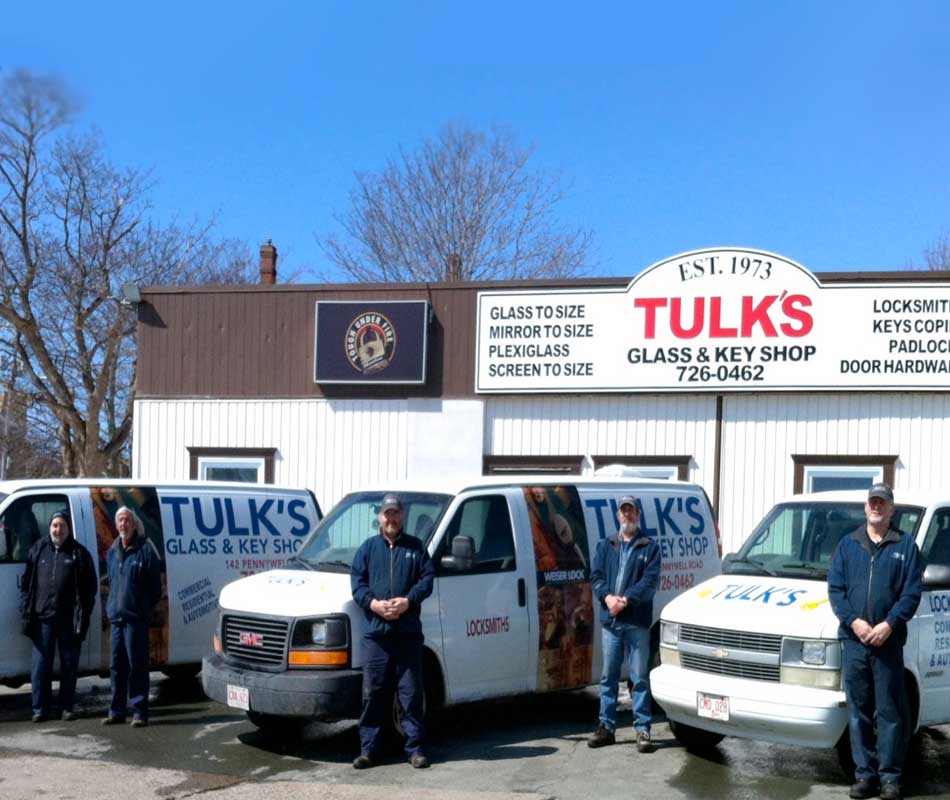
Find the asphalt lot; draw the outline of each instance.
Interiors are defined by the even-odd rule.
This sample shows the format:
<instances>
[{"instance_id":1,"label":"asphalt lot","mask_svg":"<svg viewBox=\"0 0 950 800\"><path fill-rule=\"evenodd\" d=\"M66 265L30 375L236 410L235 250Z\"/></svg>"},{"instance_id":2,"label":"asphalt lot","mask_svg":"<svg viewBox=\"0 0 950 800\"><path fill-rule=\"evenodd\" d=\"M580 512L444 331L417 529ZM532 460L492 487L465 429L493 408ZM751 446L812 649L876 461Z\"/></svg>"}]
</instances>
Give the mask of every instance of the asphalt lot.
<instances>
[{"instance_id":1,"label":"asphalt lot","mask_svg":"<svg viewBox=\"0 0 950 800\"><path fill-rule=\"evenodd\" d=\"M637 754L631 730L622 731L616 746L595 750L586 747L586 739L597 721L596 690L467 705L448 711L430 746L431 770L412 770L396 750L388 762L368 771L354 771L350 763L358 748L353 724L311 725L298 737L273 737L256 730L241 713L206 700L197 681L178 683L154 675L152 725L145 729L100 726L108 698L108 681L88 678L79 682L79 721L30 724L28 688L0 691L0 796L6 800L50 795L60 798L184 798L199 794L222 800L250 797L321 797L325 800L431 798L556 798L568 800L644 797L699 798L778 798L846 798L848 790L833 753L729 739L710 756L700 757L682 749L662 722L654 727L655 753ZM908 796L950 797L950 727L926 731L913 742L906 773ZM621 722L630 725L629 703L622 706Z\"/></svg>"}]
</instances>

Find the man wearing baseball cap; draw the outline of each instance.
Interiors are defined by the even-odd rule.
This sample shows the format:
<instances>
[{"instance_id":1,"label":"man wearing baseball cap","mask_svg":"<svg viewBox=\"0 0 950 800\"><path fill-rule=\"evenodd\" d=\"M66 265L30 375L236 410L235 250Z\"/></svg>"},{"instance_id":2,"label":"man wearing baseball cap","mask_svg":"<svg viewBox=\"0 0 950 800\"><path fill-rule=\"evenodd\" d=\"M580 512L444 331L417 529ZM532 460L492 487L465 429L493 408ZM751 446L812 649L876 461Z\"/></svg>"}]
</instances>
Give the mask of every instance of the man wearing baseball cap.
<instances>
[{"instance_id":1,"label":"man wearing baseball cap","mask_svg":"<svg viewBox=\"0 0 950 800\"><path fill-rule=\"evenodd\" d=\"M75 720L74 703L80 648L87 634L97 588L95 569L91 555L72 535L69 511L64 509L51 514L49 536L40 538L30 549L20 587L24 634L30 637L33 644L31 670L33 723L43 722L54 714L52 706L52 684L54 657L58 649L60 665L59 698L59 715L65 721Z\"/></svg>"},{"instance_id":2,"label":"man wearing baseball cap","mask_svg":"<svg viewBox=\"0 0 950 800\"><path fill-rule=\"evenodd\" d=\"M894 510L894 491L883 482L871 486L865 505L866 523L842 538L833 553L828 578L828 599L840 623L838 637L842 643L842 674L849 714L849 734L855 765L855 781L849 794L853 799L879 796L888 800L900 800L900 782L908 738L903 660L903 649L907 636L907 622L913 617L921 598L921 566L914 538L890 526Z\"/></svg>"},{"instance_id":3,"label":"man wearing baseball cap","mask_svg":"<svg viewBox=\"0 0 950 800\"><path fill-rule=\"evenodd\" d=\"M603 669L600 685L600 711L598 728L588 741L588 746L594 748L612 744L615 740L618 688L622 665L626 659L633 688L632 693L634 724L637 748L640 753L651 751L651 695L649 683L650 651L650 630L653 612L653 599L659 584L661 557L659 545L639 528L639 509L634 496L627 495L619 498L617 515L619 524L619 532L598 543L592 566L591 577L592 591L598 602L602 627Z\"/></svg>"},{"instance_id":4,"label":"man wearing baseball cap","mask_svg":"<svg viewBox=\"0 0 950 800\"><path fill-rule=\"evenodd\" d=\"M363 643L363 707L359 723L361 753L353 762L354 768L363 769L374 766L379 756L382 732L391 713L394 689L401 708L406 752L413 768L425 768L430 765L424 749L422 668L423 637L420 615L421 603L433 592L434 570L423 542L403 531L404 511L400 497L392 492L383 496L378 516L380 535L365 540L354 556L351 572L351 586L354 600L363 610L366 622Z\"/></svg>"}]
</instances>

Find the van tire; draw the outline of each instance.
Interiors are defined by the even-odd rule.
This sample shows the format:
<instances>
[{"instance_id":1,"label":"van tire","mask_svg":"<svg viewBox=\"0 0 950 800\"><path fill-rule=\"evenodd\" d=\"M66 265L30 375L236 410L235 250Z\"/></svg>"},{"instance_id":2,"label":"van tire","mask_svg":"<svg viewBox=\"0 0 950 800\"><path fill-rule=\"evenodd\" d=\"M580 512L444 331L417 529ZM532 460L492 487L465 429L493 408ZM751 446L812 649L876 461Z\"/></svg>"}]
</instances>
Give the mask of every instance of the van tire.
<instances>
[{"instance_id":1,"label":"van tire","mask_svg":"<svg viewBox=\"0 0 950 800\"><path fill-rule=\"evenodd\" d=\"M854 782L855 768L855 763L853 757L851 748L849 726L847 725L835 745L835 749L840 767L848 783Z\"/></svg>"},{"instance_id":2,"label":"van tire","mask_svg":"<svg viewBox=\"0 0 950 800\"><path fill-rule=\"evenodd\" d=\"M724 735L700 729L670 720L669 725L672 732L678 741L689 751L699 753L707 752L713 749L724 739Z\"/></svg>"},{"instance_id":3,"label":"van tire","mask_svg":"<svg viewBox=\"0 0 950 800\"><path fill-rule=\"evenodd\" d=\"M438 727L445 696L441 671L437 658L431 650L425 649L423 655L423 669L422 673L423 687L423 707L424 723L428 732ZM399 737L405 737L401 722L402 714L395 691L393 697L392 728Z\"/></svg>"}]
</instances>

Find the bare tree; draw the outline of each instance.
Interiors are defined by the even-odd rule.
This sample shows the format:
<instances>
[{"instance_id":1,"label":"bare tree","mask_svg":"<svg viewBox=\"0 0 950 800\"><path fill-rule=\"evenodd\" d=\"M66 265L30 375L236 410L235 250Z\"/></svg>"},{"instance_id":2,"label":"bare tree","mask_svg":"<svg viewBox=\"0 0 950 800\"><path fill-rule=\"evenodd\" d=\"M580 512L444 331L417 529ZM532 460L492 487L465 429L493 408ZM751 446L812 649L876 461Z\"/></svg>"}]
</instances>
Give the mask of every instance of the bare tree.
<instances>
[{"instance_id":1,"label":"bare tree","mask_svg":"<svg viewBox=\"0 0 950 800\"><path fill-rule=\"evenodd\" d=\"M925 269L933 271L945 271L950 270L950 231L944 230L932 243L925 248L924 255Z\"/></svg>"},{"instance_id":2,"label":"bare tree","mask_svg":"<svg viewBox=\"0 0 950 800\"><path fill-rule=\"evenodd\" d=\"M426 140L417 152L400 151L378 174L358 173L349 211L335 217L345 236L329 235L319 240L326 256L350 278L357 281L458 281L499 279L564 277L584 273L592 239L591 232L559 223L555 214L565 195L559 176L531 170L532 148L520 148L509 133L495 128L487 134L460 123L445 125L435 138Z\"/></svg>"},{"instance_id":3,"label":"bare tree","mask_svg":"<svg viewBox=\"0 0 950 800\"><path fill-rule=\"evenodd\" d=\"M159 225L148 219L150 178L147 171L117 168L106 159L96 136L75 134L70 127L75 105L66 87L58 81L19 70L0 79L0 317L12 332L12 364L21 371L14 388L29 397L32 430L42 429L41 416L56 430L62 472L67 475L96 475L117 470L130 435L135 374L135 309L120 302L120 288L123 283L161 284L249 279L250 256L231 243L213 243L209 237L209 225Z\"/></svg>"}]
</instances>

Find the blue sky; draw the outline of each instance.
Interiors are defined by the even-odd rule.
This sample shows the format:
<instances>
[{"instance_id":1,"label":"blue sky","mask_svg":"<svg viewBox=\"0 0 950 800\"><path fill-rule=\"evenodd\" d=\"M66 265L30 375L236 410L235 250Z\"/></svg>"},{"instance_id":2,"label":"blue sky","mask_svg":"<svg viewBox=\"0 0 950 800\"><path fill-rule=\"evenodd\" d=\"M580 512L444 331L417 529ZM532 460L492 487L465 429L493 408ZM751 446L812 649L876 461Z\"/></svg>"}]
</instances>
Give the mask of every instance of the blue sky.
<instances>
[{"instance_id":1,"label":"blue sky","mask_svg":"<svg viewBox=\"0 0 950 800\"><path fill-rule=\"evenodd\" d=\"M115 162L154 168L156 217L219 215L218 233L256 245L272 237L285 270L306 270L301 279L332 272L314 237L335 229L332 213L346 211L354 171L374 171L401 145L411 149L449 120L463 118L479 126L502 124L536 148L535 166L562 172L573 186L560 214L565 222L592 228L597 242L592 275L631 275L676 252L710 246L746 246L780 253L816 270L900 269L922 261L922 250L950 227L950 4L938 1L896 3L864 2L579 3L285 2L49 3L40 1L6 8L0 36L0 69L23 68L63 75L85 98L84 122L97 125Z\"/></svg>"}]
</instances>

